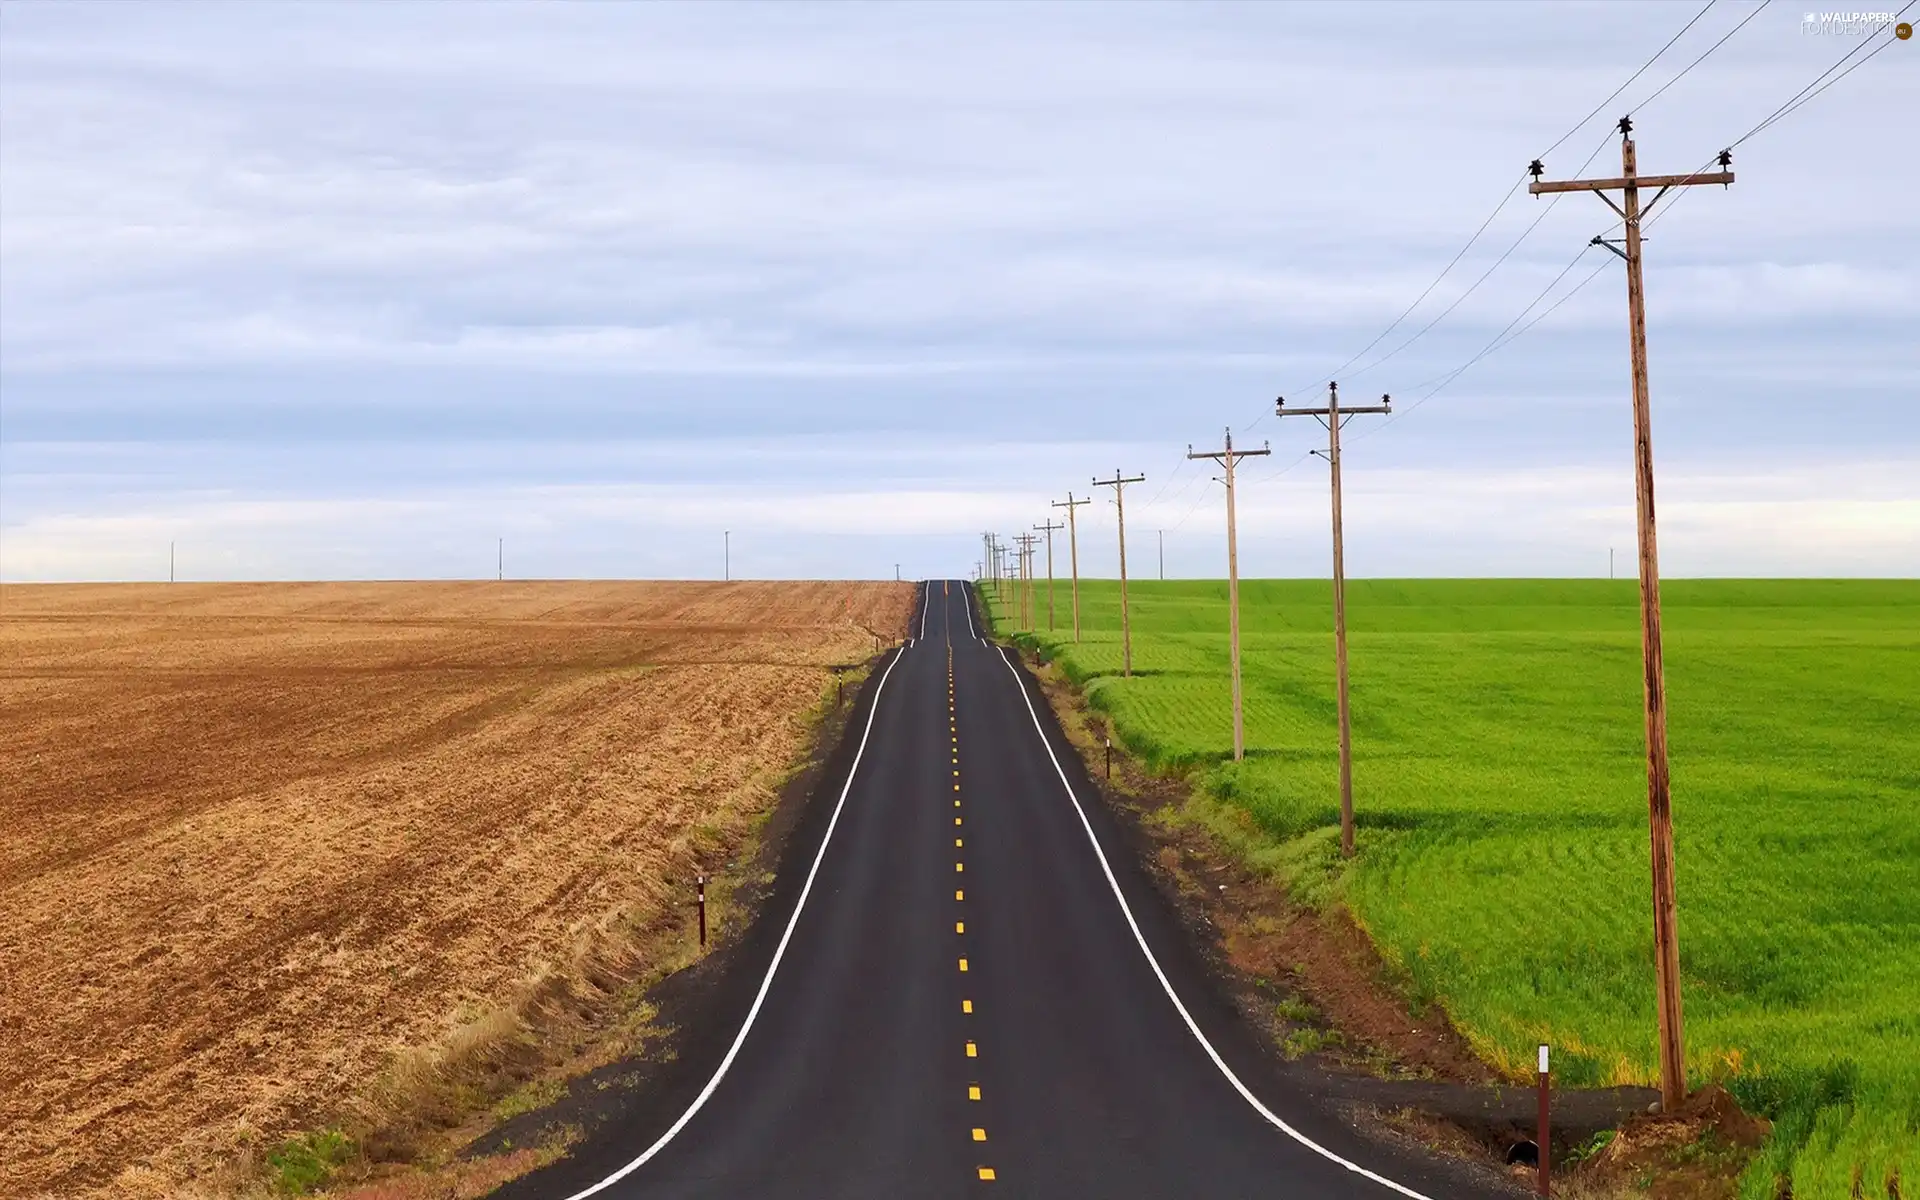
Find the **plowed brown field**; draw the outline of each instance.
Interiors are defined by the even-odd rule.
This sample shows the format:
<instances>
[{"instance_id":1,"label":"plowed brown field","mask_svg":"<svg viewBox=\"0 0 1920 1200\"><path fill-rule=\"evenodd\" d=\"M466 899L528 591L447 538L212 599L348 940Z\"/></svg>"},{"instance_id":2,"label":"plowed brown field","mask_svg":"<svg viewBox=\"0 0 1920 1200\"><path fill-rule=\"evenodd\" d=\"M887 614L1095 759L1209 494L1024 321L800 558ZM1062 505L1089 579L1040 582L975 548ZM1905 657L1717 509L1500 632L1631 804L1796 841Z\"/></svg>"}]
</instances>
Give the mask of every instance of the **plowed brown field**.
<instances>
[{"instance_id":1,"label":"plowed brown field","mask_svg":"<svg viewBox=\"0 0 1920 1200\"><path fill-rule=\"evenodd\" d=\"M689 874L699 839L746 830L805 746L807 712L831 685L828 664L860 661L905 631L912 585L839 583L451 583L445 584L71 585L0 587L0 1195L102 1195L162 1189L220 1160L242 1139L274 1138L318 1120L371 1079L391 1052L434 1042L467 1017L569 962L597 929L674 901L668 880Z\"/></svg>"}]
</instances>

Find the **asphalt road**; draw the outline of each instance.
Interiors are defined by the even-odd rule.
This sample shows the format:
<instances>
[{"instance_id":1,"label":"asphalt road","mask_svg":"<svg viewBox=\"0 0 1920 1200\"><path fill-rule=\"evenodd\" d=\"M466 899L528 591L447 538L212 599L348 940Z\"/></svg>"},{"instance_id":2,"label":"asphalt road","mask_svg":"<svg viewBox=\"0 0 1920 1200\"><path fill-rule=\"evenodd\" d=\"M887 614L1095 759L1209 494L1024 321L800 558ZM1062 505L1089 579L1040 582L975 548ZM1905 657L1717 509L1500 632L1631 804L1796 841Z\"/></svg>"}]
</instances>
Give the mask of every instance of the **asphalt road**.
<instances>
[{"instance_id":1,"label":"asphalt road","mask_svg":"<svg viewBox=\"0 0 1920 1200\"><path fill-rule=\"evenodd\" d=\"M503 1197L884 1198L985 1196L1140 1199L1423 1196L1438 1200L1485 1194L1450 1169L1362 1137L1287 1084L1206 977L1202 963L1105 814L1037 691L1002 651L979 640L964 581L927 584L913 642L889 661L847 737L857 747L816 805L824 814L794 842L796 903L768 907L748 1005L700 1063L689 1063L682 1094L601 1126L567 1159L504 1190Z\"/></svg>"}]
</instances>

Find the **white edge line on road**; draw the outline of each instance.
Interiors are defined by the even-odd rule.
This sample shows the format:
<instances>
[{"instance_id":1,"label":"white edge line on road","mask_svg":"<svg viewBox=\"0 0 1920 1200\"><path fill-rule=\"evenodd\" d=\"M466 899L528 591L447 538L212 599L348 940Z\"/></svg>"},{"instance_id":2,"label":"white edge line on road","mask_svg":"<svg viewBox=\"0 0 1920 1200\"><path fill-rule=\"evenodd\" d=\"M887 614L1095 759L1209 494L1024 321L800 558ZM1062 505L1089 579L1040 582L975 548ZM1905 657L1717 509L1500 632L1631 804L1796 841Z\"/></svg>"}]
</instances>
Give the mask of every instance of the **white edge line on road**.
<instances>
[{"instance_id":1,"label":"white edge line on road","mask_svg":"<svg viewBox=\"0 0 1920 1200\"><path fill-rule=\"evenodd\" d=\"M922 604L922 618L919 639L924 640L926 636L926 627L928 610L930 606L930 592L931 580L924 585Z\"/></svg>"},{"instance_id":2,"label":"white edge line on road","mask_svg":"<svg viewBox=\"0 0 1920 1200\"><path fill-rule=\"evenodd\" d=\"M629 1175L655 1156L682 1130L713 1094L739 1052L765 1000L811 890L863 757L878 710L881 695L892 670L904 656L896 654L877 686L858 750L794 909L769 966L766 975L737 1035L712 1077L685 1112L646 1150L627 1164L598 1182L569 1196L565 1200L579 1200L600 1192Z\"/></svg>"},{"instance_id":3,"label":"white edge line on road","mask_svg":"<svg viewBox=\"0 0 1920 1200\"><path fill-rule=\"evenodd\" d=\"M971 617L971 604L972 588L971 584L963 584L963 608L967 617L970 637L979 637L975 630ZM982 645L986 644L984 638L980 638Z\"/></svg>"},{"instance_id":4,"label":"white edge line on road","mask_svg":"<svg viewBox=\"0 0 1920 1200\"><path fill-rule=\"evenodd\" d=\"M1266 1107L1231 1070L1201 1030L1174 990L1145 940L1087 817L1039 721L1030 695L1012 661L1003 654L1002 659L1012 675L1042 743L1050 758L1088 837L1108 883L1141 951L1162 987L1190 1031L1214 1064L1243 1099L1271 1124L1300 1144L1347 1169L1413 1200L1427 1200L1431 1198L1365 1168L1323 1147L1292 1127Z\"/></svg>"}]
</instances>

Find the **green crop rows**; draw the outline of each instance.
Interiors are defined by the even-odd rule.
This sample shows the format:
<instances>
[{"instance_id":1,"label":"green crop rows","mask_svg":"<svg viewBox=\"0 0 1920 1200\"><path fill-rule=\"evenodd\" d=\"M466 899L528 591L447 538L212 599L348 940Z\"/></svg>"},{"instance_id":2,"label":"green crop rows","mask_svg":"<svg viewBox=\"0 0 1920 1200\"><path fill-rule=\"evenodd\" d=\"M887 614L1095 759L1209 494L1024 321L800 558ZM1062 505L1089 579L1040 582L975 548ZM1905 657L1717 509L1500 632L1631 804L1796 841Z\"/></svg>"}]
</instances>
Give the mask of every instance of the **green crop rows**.
<instances>
[{"instance_id":1,"label":"green crop rows","mask_svg":"<svg viewBox=\"0 0 1920 1200\"><path fill-rule=\"evenodd\" d=\"M1131 587L1135 679L1121 680L1118 589L1112 581L1082 582L1083 642L1071 642L1064 581L1057 587L1058 630L1021 635L1064 669L1112 719L1118 740L1157 769L1193 769L1210 819L1309 901L1345 903L1403 974L1411 994L1440 1002L1486 1057L1519 1078L1539 1041L1554 1044L1557 1073L1568 1084L1654 1083L1656 1067L1637 585L1630 581L1357 581L1348 587L1359 858L1344 868L1337 856L1337 776L1330 584L1326 581L1250 581L1241 587L1248 759L1232 764L1224 582L1135 582ZM1784 1175L1798 1200L1851 1195L1856 1170L1872 1196L1896 1173L1910 1196L1920 1189L1920 581L1676 581L1663 585L1681 943L1689 1070L1695 1084L1717 1078L1776 1121L1776 1137L1744 1182L1747 1196L1770 1198Z\"/></svg>"}]
</instances>

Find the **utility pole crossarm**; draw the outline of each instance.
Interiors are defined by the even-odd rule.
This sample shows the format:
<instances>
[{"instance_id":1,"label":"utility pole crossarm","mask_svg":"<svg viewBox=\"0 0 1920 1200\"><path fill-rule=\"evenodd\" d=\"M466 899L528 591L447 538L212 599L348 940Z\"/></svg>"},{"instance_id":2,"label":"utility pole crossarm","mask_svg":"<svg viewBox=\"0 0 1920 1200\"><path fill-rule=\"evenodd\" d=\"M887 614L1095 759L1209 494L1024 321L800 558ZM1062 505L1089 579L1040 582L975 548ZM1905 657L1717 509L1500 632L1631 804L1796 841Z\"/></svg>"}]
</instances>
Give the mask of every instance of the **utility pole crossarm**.
<instances>
[{"instance_id":1,"label":"utility pole crossarm","mask_svg":"<svg viewBox=\"0 0 1920 1200\"><path fill-rule=\"evenodd\" d=\"M1638 176L1631 180L1625 177L1585 180L1549 181L1537 180L1529 185L1530 194L1537 195L1583 191L1599 191L1624 189L1631 183L1640 187L1668 189L1674 187L1710 184L1728 185L1736 180L1732 171L1717 172L1682 175Z\"/></svg>"},{"instance_id":2,"label":"utility pole crossarm","mask_svg":"<svg viewBox=\"0 0 1920 1200\"><path fill-rule=\"evenodd\" d=\"M1331 405L1326 407L1310 409L1298 408L1286 408L1284 398L1278 399L1276 407L1276 416L1304 416L1325 417L1336 414L1342 417L1357 414L1391 414L1390 396L1382 395L1382 404L1365 406Z\"/></svg>"}]
</instances>

